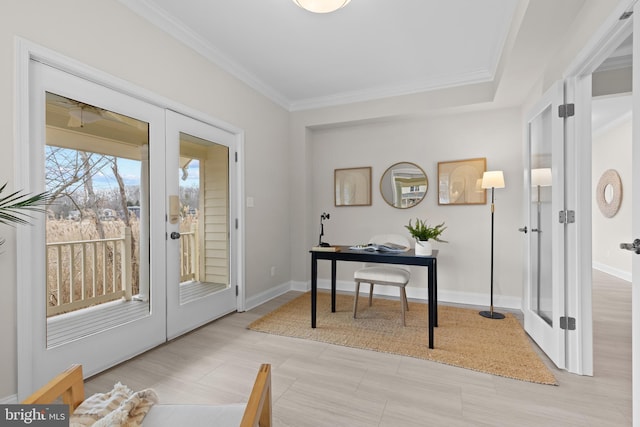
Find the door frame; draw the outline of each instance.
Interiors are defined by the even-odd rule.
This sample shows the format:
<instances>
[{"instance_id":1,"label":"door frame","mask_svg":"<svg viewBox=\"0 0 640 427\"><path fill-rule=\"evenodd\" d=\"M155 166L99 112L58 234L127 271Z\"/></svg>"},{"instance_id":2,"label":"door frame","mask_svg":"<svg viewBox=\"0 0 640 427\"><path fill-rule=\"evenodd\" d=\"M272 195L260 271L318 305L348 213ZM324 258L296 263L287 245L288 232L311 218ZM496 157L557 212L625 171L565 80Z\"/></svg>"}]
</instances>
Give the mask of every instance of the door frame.
<instances>
[{"instance_id":1,"label":"door frame","mask_svg":"<svg viewBox=\"0 0 640 427\"><path fill-rule=\"evenodd\" d=\"M236 212L238 221L235 272L238 286L237 311L244 311L245 307L245 240L244 179L244 131L237 127L181 104L174 102L155 93L138 86L20 37L15 37L15 48L14 146L15 182L16 188L34 189L28 172L30 168L29 151L30 119L30 61L37 61L91 82L98 84L158 107L175 111L224 130L232 134L235 140L237 161L236 174ZM17 303L16 307L17 351L17 392L19 400L32 392L34 377L29 363L20 363L27 360L31 361L32 348L31 339L26 339L34 328L29 307L32 296L30 290L18 284L28 282L31 278L31 266L28 239L30 226L16 229L16 287ZM42 223L33 227L42 231Z\"/></svg>"},{"instance_id":2,"label":"door frame","mask_svg":"<svg viewBox=\"0 0 640 427\"><path fill-rule=\"evenodd\" d=\"M576 330L567 334L567 371L583 375L593 375L593 348L592 325L591 285L592 267L592 218L591 157L592 153L591 142L591 75L598 67L633 31L635 19L620 19L625 12L632 11L637 0L623 0L616 8L563 73L565 84L565 102L575 104L575 118L566 121L565 135L567 147L567 158L573 161L568 165L567 188L567 209L576 210L576 225L568 228L567 291L567 316L575 317L577 321Z\"/></svg>"}]
</instances>

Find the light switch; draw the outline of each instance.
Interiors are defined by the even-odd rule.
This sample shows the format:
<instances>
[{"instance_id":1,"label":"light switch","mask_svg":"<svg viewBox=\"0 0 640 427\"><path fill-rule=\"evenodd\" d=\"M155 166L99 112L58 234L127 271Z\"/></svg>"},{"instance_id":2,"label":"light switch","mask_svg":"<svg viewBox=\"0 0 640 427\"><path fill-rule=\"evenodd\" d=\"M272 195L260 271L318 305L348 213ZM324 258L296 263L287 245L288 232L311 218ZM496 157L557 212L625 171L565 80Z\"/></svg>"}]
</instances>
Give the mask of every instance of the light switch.
<instances>
[{"instance_id":1,"label":"light switch","mask_svg":"<svg viewBox=\"0 0 640 427\"><path fill-rule=\"evenodd\" d=\"M254 203L254 198L252 197L247 197L246 200L246 206L249 208L251 208L255 206Z\"/></svg>"}]
</instances>

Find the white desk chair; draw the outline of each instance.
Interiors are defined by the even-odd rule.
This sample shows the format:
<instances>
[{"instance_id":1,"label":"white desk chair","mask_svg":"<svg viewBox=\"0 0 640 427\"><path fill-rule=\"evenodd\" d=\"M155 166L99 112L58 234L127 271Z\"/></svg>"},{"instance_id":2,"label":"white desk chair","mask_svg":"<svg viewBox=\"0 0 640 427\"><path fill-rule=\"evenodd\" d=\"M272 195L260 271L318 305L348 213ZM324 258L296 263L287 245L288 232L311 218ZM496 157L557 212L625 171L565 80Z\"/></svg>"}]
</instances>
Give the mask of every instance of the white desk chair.
<instances>
[{"instance_id":1,"label":"white desk chair","mask_svg":"<svg viewBox=\"0 0 640 427\"><path fill-rule=\"evenodd\" d=\"M370 284L369 302L369 306L372 306L372 300L374 284L388 285L398 287L400 291L401 311L402 324L406 327L405 316L405 310L409 310L405 288L410 278L410 271L406 268L394 265L366 264L363 268L358 270L354 273L355 287L355 297L354 302L353 317L356 318L360 284L362 282ZM373 236L368 243L381 244L388 242L409 247L410 245L409 240L401 235L389 234Z\"/></svg>"}]
</instances>

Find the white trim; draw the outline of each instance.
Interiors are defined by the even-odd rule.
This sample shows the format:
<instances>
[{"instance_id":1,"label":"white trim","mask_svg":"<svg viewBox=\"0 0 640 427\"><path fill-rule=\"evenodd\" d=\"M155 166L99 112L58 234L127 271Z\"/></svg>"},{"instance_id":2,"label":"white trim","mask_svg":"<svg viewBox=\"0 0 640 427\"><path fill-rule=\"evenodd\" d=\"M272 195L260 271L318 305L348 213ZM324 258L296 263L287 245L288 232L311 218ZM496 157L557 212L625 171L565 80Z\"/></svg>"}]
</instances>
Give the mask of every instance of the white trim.
<instances>
[{"instance_id":1,"label":"white trim","mask_svg":"<svg viewBox=\"0 0 640 427\"><path fill-rule=\"evenodd\" d=\"M448 76L443 76L426 81L420 82L415 82L404 85L358 91L346 92L327 96L291 101L289 105L289 111L293 112L348 104L392 97L409 95L436 90L446 89L476 84L492 82L494 77L488 70L482 69L454 77Z\"/></svg>"},{"instance_id":2,"label":"white trim","mask_svg":"<svg viewBox=\"0 0 640 427\"><path fill-rule=\"evenodd\" d=\"M632 281L632 272L612 267L602 263L593 261L592 268L618 278L625 281L630 282Z\"/></svg>"},{"instance_id":3,"label":"white trim","mask_svg":"<svg viewBox=\"0 0 640 427\"><path fill-rule=\"evenodd\" d=\"M269 289L254 296L250 297L246 300L245 309L250 310L262 304L286 293L291 290L298 290L293 288L293 282L285 282L285 283L275 286Z\"/></svg>"},{"instance_id":4,"label":"white trim","mask_svg":"<svg viewBox=\"0 0 640 427\"><path fill-rule=\"evenodd\" d=\"M454 291L438 290L438 304L461 304L482 307L489 306L486 293L473 293ZM497 308L503 308L520 311L522 305L521 298L515 297L494 295L494 306ZM427 301L427 289L423 287L416 287L406 286L407 298L422 301ZM393 286L377 285L374 288L374 296L399 297L398 288ZM336 290L342 292L353 293L355 289L354 281L336 280ZM331 290L331 284L330 279L318 279L318 289L327 290ZM369 289L366 285L361 288L361 293L369 294Z\"/></svg>"},{"instance_id":5,"label":"white trim","mask_svg":"<svg viewBox=\"0 0 640 427\"><path fill-rule=\"evenodd\" d=\"M633 6L637 0L621 0L619 4L593 35L585 46L567 68L563 74L563 78L589 74L595 71L598 66L632 33L632 18L625 21L620 21L620 16L625 12L632 10Z\"/></svg>"},{"instance_id":6,"label":"white trim","mask_svg":"<svg viewBox=\"0 0 640 427\"><path fill-rule=\"evenodd\" d=\"M177 20L158 6L144 0L118 0L124 5L140 16L192 49L233 76L259 92L283 108L288 109L290 102L280 93L221 52L204 39L181 22Z\"/></svg>"},{"instance_id":7,"label":"white trim","mask_svg":"<svg viewBox=\"0 0 640 427\"><path fill-rule=\"evenodd\" d=\"M11 404L16 404L18 403L18 399L16 394L14 394L0 399L0 405Z\"/></svg>"},{"instance_id":8,"label":"white trim","mask_svg":"<svg viewBox=\"0 0 640 427\"><path fill-rule=\"evenodd\" d=\"M456 76L445 75L425 81L412 82L404 85L368 90L340 93L327 96L305 99L291 100L281 93L223 53L209 42L154 3L147 0L118 0L125 6L141 17L153 24L224 70L288 111L292 112L367 101L382 98L414 94L434 90L490 82L494 80L501 56L504 49L496 49L495 56L491 61L491 69L480 69ZM504 48L511 33L506 33L499 44Z\"/></svg>"},{"instance_id":9,"label":"white trim","mask_svg":"<svg viewBox=\"0 0 640 427\"><path fill-rule=\"evenodd\" d=\"M264 303L290 291L307 292L311 289L310 281L289 281L247 299L247 306L246 310L250 310ZM487 295L483 293L473 293L454 291L442 291L438 290L438 304L460 304L481 307L488 306ZM498 308L513 310L521 312L522 301L519 297L495 295L493 304ZM406 290L408 298L427 302L427 289L407 286ZM378 285L374 289L374 296L397 297L399 296L397 287ZM344 280L336 280L336 291L353 294L355 287L354 281ZM330 279L319 279L317 283L319 290L331 290L331 285ZM361 292L368 294L369 290L368 286L363 286Z\"/></svg>"},{"instance_id":10,"label":"white trim","mask_svg":"<svg viewBox=\"0 0 640 427\"><path fill-rule=\"evenodd\" d=\"M28 99L30 75L29 70L30 52L21 39L16 39L15 59L16 69L14 103L15 107L14 147L15 145L14 158L14 178L17 188L30 188L27 177L21 171L30 171L29 158L29 103ZM25 354L33 354L32 340L19 338L30 336L33 329L33 321L28 310L20 309L33 300L31 288L27 286L18 286L19 283L31 283L32 270L25 265L31 262L28 245L22 244L20 239L16 239L17 267L16 277L17 299L16 303L17 341L16 355ZM27 396L30 392L28 385L33 383L33 373L29 366L17 362L17 378L21 378L25 381L17 381L17 395ZM19 236L19 229L15 236Z\"/></svg>"},{"instance_id":11,"label":"white trim","mask_svg":"<svg viewBox=\"0 0 640 427\"><path fill-rule=\"evenodd\" d=\"M37 191L29 181L29 177L23 172L30 170L30 142L29 100L30 74L29 69L31 60L45 64L88 81L127 95L154 106L174 111L218 128L232 134L238 150L237 181L238 191L237 204L239 220L244 218L244 141L244 131L237 127L135 85L20 37L15 37L15 77L14 92L15 125L14 130L15 152L14 163L18 166L14 170L16 187ZM24 309L33 299L30 288L17 285L17 354L33 354L31 339L20 339L20 337L29 337L33 328L32 319ZM32 259L26 244L20 243L29 239L18 238L16 246L17 256L17 283L30 283L33 273L28 266ZM236 276L239 289L239 298L244 298L245 278L244 270L245 249L243 221L239 230L237 250L238 259ZM33 374L28 364L18 363L18 396L25 396L29 394L28 385L33 383ZM17 236L28 236L24 233L34 232L33 227L17 229ZM240 301L238 308L244 307L244 303Z\"/></svg>"},{"instance_id":12,"label":"white trim","mask_svg":"<svg viewBox=\"0 0 640 427\"><path fill-rule=\"evenodd\" d=\"M632 120L632 115L633 115L632 111L628 111L628 112L610 121L596 129L593 128L592 137L597 137L612 129L613 129L627 122Z\"/></svg>"}]
</instances>

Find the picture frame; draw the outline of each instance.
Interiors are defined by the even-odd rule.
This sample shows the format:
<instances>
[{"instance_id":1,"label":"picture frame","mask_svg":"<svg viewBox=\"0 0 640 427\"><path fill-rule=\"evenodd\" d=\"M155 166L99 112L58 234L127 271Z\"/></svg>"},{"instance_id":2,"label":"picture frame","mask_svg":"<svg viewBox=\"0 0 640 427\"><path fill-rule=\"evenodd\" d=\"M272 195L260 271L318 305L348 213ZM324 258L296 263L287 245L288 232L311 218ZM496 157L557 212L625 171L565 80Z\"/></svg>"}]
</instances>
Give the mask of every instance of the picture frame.
<instances>
[{"instance_id":1,"label":"picture frame","mask_svg":"<svg viewBox=\"0 0 640 427\"><path fill-rule=\"evenodd\" d=\"M334 204L336 207L357 206L371 206L372 195L371 191L372 167L356 167L354 168L334 169Z\"/></svg>"},{"instance_id":2,"label":"picture frame","mask_svg":"<svg viewBox=\"0 0 640 427\"><path fill-rule=\"evenodd\" d=\"M438 205L463 205L486 204L486 190L481 188L483 174L486 170L486 158L472 158L472 159L438 162Z\"/></svg>"}]
</instances>

